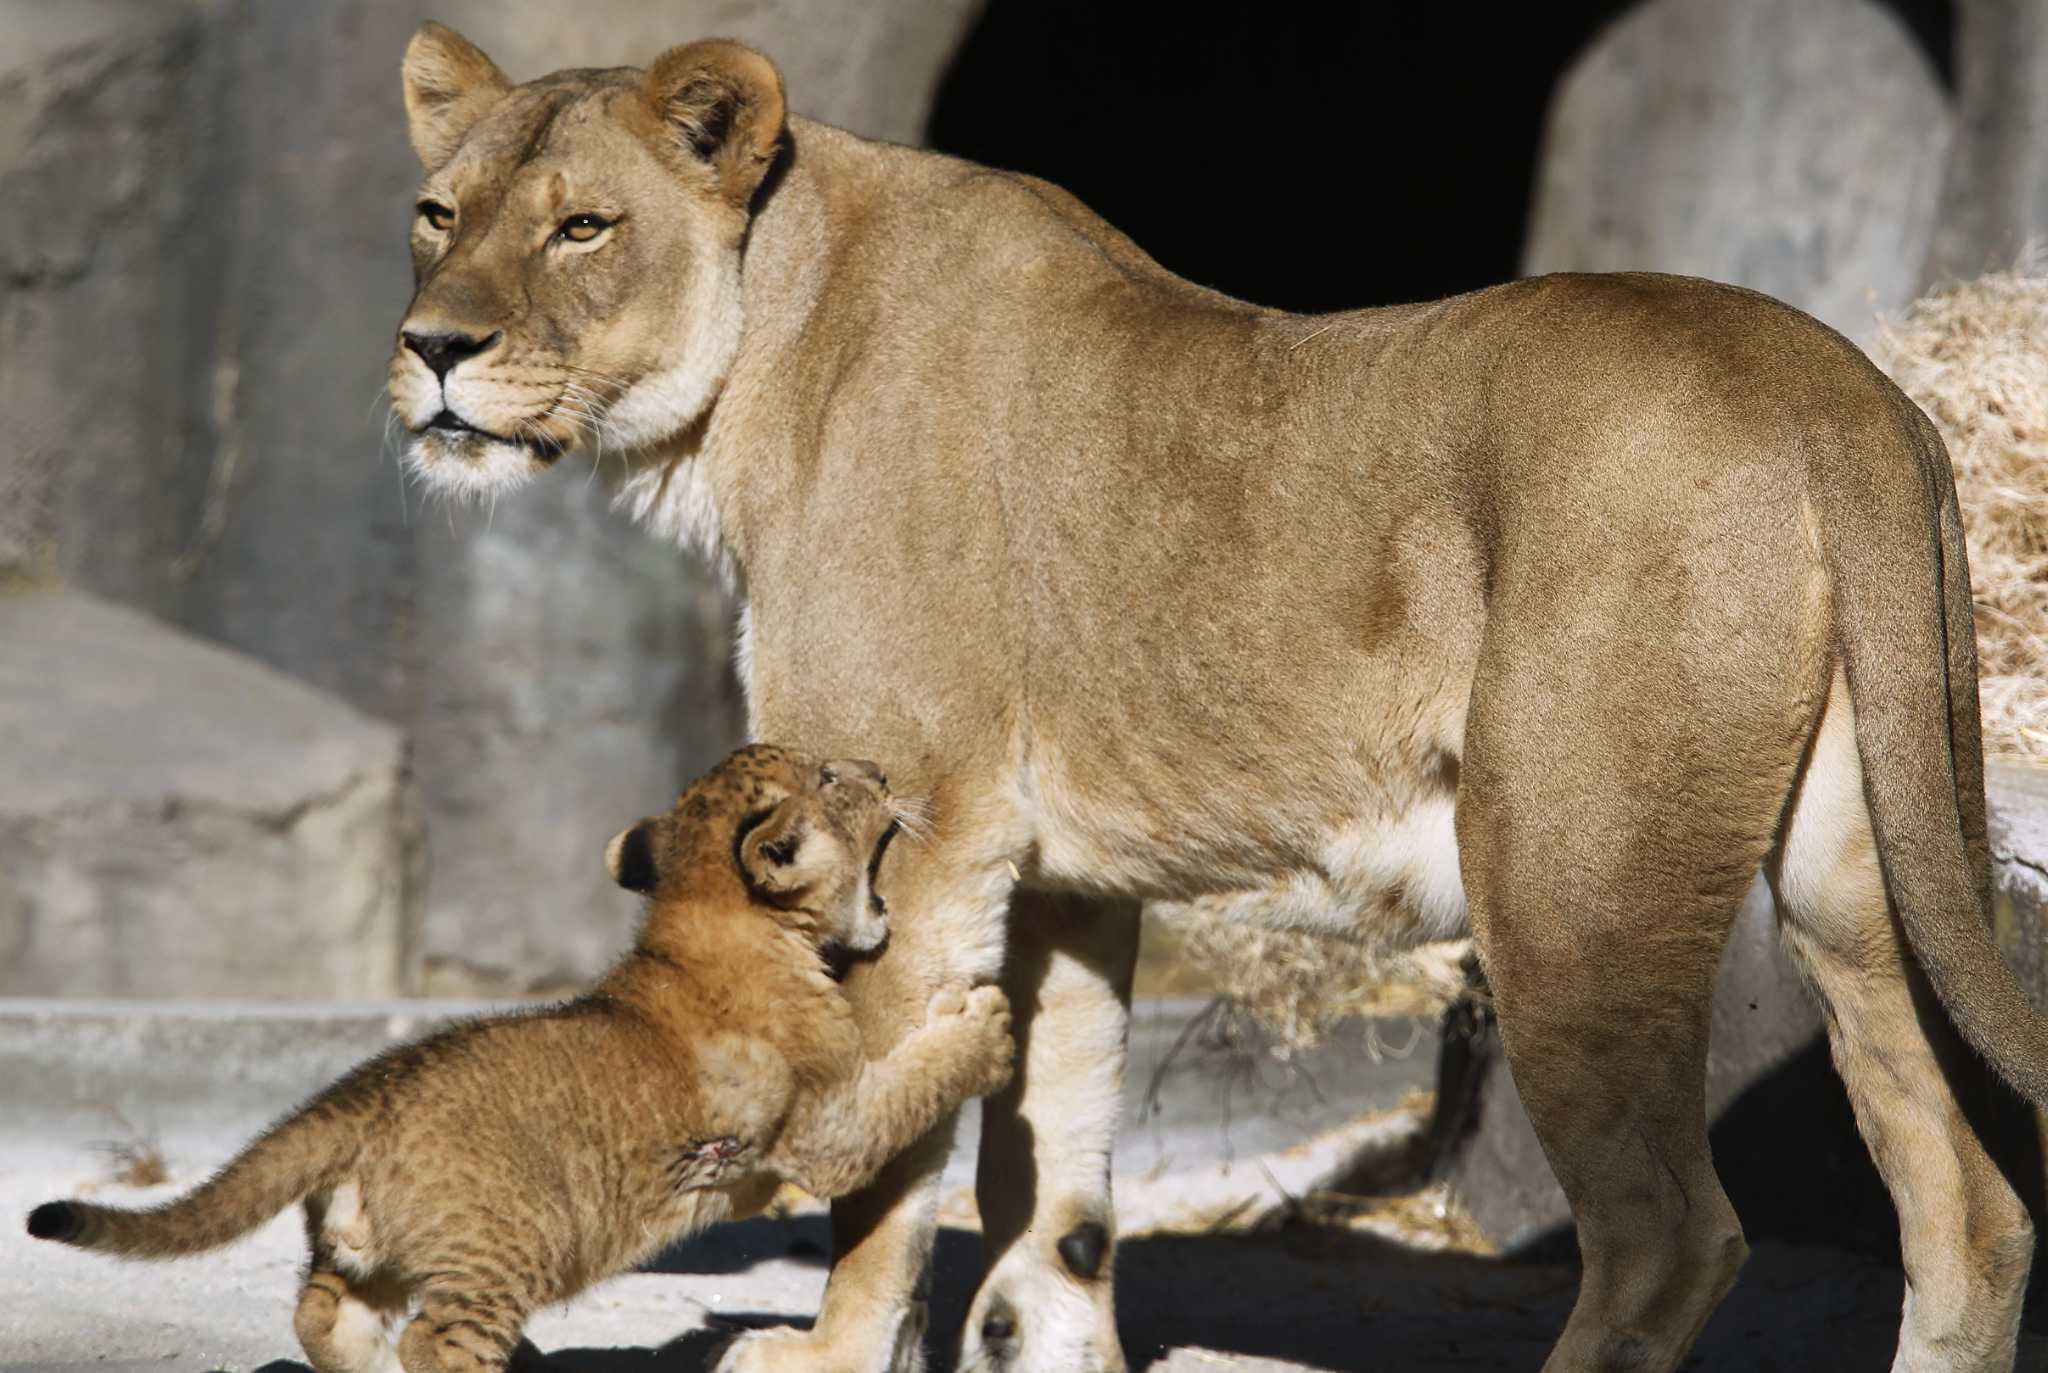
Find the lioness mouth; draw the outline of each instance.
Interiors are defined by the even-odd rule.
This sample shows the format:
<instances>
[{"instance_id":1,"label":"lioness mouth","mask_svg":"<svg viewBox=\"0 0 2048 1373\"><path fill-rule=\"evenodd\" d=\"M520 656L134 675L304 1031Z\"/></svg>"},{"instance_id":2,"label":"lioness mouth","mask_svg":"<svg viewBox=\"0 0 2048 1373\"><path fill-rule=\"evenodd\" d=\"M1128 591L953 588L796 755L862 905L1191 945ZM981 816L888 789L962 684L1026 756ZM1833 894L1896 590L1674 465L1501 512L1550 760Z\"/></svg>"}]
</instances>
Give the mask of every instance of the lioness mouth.
<instances>
[{"instance_id":1,"label":"lioness mouth","mask_svg":"<svg viewBox=\"0 0 2048 1373\"><path fill-rule=\"evenodd\" d=\"M443 408L429 420L420 432L439 430L452 433L468 433L497 442L525 448L544 461L551 462L566 450L566 444L535 434L524 434L514 437L501 435L474 425L447 408Z\"/></svg>"}]
</instances>

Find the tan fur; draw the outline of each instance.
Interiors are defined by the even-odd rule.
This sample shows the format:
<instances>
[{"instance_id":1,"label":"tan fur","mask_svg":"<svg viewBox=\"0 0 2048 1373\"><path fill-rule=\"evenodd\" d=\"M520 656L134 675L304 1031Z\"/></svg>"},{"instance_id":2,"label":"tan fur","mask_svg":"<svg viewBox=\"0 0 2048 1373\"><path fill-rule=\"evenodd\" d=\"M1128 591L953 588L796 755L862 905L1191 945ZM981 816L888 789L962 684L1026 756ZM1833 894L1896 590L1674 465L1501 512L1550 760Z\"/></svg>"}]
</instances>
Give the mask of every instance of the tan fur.
<instances>
[{"instance_id":1,"label":"tan fur","mask_svg":"<svg viewBox=\"0 0 2048 1373\"><path fill-rule=\"evenodd\" d=\"M636 949L587 996L555 1009L470 1022L369 1061L279 1124L197 1191L148 1212L71 1202L39 1208L30 1228L41 1236L133 1257L169 1257L223 1244L303 1197L313 1258L294 1326L317 1373L368 1373L388 1354L388 1325L418 1304L398 1347L406 1373L503 1367L530 1312L563 1299L715 1221L759 1209L783 1179L825 1198L856 1189L963 1100L1006 1084L1012 1055L1005 997L994 987L936 994L923 1027L870 1063L848 1006L819 954L827 945L880 943L867 869L898 819L880 772L863 761L819 763L784 749L745 748L684 793L671 815L647 819L612 842L607 859L614 877L651 897Z\"/></svg>"},{"instance_id":2,"label":"tan fur","mask_svg":"<svg viewBox=\"0 0 2048 1373\"><path fill-rule=\"evenodd\" d=\"M1019 1010L1027 1076L988 1112L981 1194L1005 1247L970 1319L963 1367L1045 1373L1120 1369L1108 1281L1066 1264L1057 1227L1108 1218L1109 1098L1121 1060L1128 898L1206 899L1243 914L1394 938L1471 925L1497 994L1510 1064L1578 1219L1587 1277L1550 1369L1672 1370L1740 1266L1744 1241L1708 1159L1702 1101L1709 993L1732 914L1767 859L1788 891L1787 921L1838 1021L1837 1052L1877 1153L1942 1161L1889 1169L1909 1239L1970 1333L1908 1312L1910 1367L1985 1370L2008 1363L2014 1207L1955 1121L1932 1133L1910 1123L1948 1099L1956 1028L2036 1103L2048 1102L2048 1033L1997 960L1983 923L1983 809L1964 555L1944 453L1922 416L1845 339L1767 297L1701 281L1644 275L1545 277L1443 301L1309 319L1233 301L1176 279L1057 187L789 118L780 157L741 209L727 182L765 123L710 144L637 72L560 73L498 97L424 183L458 209L452 234L415 238L419 285L407 322L491 342L437 382L408 347L395 352L391 388L423 478L448 492L497 492L547 469L557 452L425 424L446 404L480 427L582 437L632 515L710 556L747 599L742 656L755 732L831 751L874 747L934 800L932 845L893 851L882 881L899 916L890 954L848 987L873 1043L903 1032L933 984L1060 968ZM742 1340L723 1371L917 1369L940 1131L834 1212L846 1246L814 1331ZM1825 795L1868 832L1896 907L1876 908L1870 870L1773 860L1801 795ZM760 112L782 104L763 67L722 48L656 60L657 86L727 90ZM1801 791L1822 723L1854 734L1862 787ZM616 202L619 228L576 255L548 245L558 215ZM1877 1054L1903 1076L1904 1111L1864 1066ZM1051 1140L1043 1102L1083 1101ZM1919 969L1939 1000L1902 1008ZM1031 1216L1005 1194L1030 1178Z\"/></svg>"}]
</instances>

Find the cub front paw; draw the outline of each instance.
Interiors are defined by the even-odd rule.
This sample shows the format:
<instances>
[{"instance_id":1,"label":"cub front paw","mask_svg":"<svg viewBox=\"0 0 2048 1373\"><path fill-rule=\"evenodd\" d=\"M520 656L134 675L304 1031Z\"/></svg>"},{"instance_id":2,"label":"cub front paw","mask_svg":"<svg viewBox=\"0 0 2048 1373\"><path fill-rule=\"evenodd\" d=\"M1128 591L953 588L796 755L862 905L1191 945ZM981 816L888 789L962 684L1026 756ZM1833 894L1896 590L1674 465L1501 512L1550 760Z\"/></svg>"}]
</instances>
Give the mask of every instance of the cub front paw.
<instances>
[{"instance_id":1,"label":"cub front paw","mask_svg":"<svg viewBox=\"0 0 2048 1373\"><path fill-rule=\"evenodd\" d=\"M1012 1079L1015 1055L1010 1005L1000 987L980 986L964 992L944 991L933 1002L936 1026L950 1041L948 1055L956 1054L965 1074L961 1090L974 1097L1001 1091ZM938 1015L941 1004L946 1008L942 1016Z\"/></svg>"}]
</instances>

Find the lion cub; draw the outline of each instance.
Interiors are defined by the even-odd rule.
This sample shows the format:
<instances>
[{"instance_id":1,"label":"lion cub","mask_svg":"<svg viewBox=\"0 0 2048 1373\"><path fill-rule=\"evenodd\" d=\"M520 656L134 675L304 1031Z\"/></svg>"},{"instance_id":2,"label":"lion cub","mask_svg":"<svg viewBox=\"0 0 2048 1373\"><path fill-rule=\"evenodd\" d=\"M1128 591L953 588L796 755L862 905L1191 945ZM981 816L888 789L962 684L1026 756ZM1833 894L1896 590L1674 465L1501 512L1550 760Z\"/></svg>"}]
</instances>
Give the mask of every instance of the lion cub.
<instances>
[{"instance_id":1,"label":"lion cub","mask_svg":"<svg viewBox=\"0 0 2048 1373\"><path fill-rule=\"evenodd\" d=\"M319 1373L369 1373L388 1357L389 1325L418 1303L398 1345L406 1373L502 1368L528 1316L716 1221L760 1208L783 1178L822 1198L856 1190L966 1098L1000 1089L1011 1076L1009 1009L996 988L939 994L923 1027L873 1063L821 955L832 944L872 951L888 930L872 881L897 820L883 774L868 762L817 762L781 748L744 748L688 789L669 815L645 819L610 842L606 861L616 881L651 898L635 948L591 993L557 1008L483 1018L376 1056L271 1128L205 1185L156 1209L134 1211L63 1200L38 1206L27 1220L30 1235L134 1257L172 1257L222 1245L303 1198L312 1256L294 1327Z\"/></svg>"}]
</instances>

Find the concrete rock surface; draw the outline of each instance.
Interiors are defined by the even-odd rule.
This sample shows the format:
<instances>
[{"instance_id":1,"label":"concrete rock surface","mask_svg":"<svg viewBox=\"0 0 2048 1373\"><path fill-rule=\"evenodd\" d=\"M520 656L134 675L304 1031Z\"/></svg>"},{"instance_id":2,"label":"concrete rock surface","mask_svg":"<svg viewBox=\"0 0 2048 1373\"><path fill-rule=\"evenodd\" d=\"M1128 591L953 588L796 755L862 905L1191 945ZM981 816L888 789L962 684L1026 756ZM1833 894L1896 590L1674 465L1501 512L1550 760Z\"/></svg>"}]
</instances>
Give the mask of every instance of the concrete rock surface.
<instances>
[{"instance_id":1,"label":"concrete rock surface","mask_svg":"<svg viewBox=\"0 0 2048 1373\"><path fill-rule=\"evenodd\" d=\"M48 571L60 531L103 531L96 548L71 547L74 564L90 564L92 582L161 615L175 610L175 583L166 573L184 550L207 486L207 448L197 431L208 416L213 300L220 292L220 206L203 151L215 133L192 89L208 81L198 7L88 0L62 4L0 0L0 413L8 416L9 448L0 458L0 566Z\"/></svg>"},{"instance_id":2,"label":"concrete rock surface","mask_svg":"<svg viewBox=\"0 0 2048 1373\"><path fill-rule=\"evenodd\" d=\"M1947 164L1941 219L1923 278L1927 286L2011 267L2026 248L2041 248L2048 237L2048 8L2030 0L1957 0L1958 117L1954 150Z\"/></svg>"},{"instance_id":3,"label":"concrete rock surface","mask_svg":"<svg viewBox=\"0 0 2048 1373\"><path fill-rule=\"evenodd\" d=\"M401 728L410 736L428 845L413 989L520 990L596 972L633 920L598 863L606 837L673 794L744 734L743 709L729 667L732 606L700 568L611 515L580 465L494 511L418 509L386 445L381 387L392 336L410 291L405 231L418 172L404 127L397 66L410 31L429 15L461 27L521 80L560 66L642 63L670 44L718 34L755 41L782 65L795 109L880 137L915 141L940 70L978 9L972 0L595 0L574 6L407 0L0 0L0 411L26 435L0 474L0 580L63 579L239 649Z\"/></svg>"},{"instance_id":4,"label":"concrete rock surface","mask_svg":"<svg viewBox=\"0 0 2048 1373\"><path fill-rule=\"evenodd\" d=\"M245 657L193 639L133 611L73 592L47 590L0 594L0 755L8 762L0 794L0 994L186 995L208 997L371 997L396 993L404 960L402 897L406 869L402 745L396 730Z\"/></svg>"},{"instance_id":5,"label":"concrete rock surface","mask_svg":"<svg viewBox=\"0 0 2048 1373\"><path fill-rule=\"evenodd\" d=\"M1933 230L1952 120L1936 73L1895 16L1865 0L1653 0L1627 12L1595 41L1563 78L1549 113L1523 264L1527 273L1640 269L1695 274L1753 287L1797 305L1853 337L1869 334L1876 309L1896 308L1912 297Z\"/></svg>"},{"instance_id":6,"label":"concrete rock surface","mask_svg":"<svg viewBox=\"0 0 2048 1373\"><path fill-rule=\"evenodd\" d=\"M303 1367L289 1326L304 1237L290 1212L216 1253L167 1264L123 1263L30 1240L17 1221L33 1204L67 1194L142 1205L193 1183L284 1106L366 1054L483 1005L445 1003L299 1007L22 1001L0 1003L0 1183L0 1368L131 1373ZM1538 1366L1564 1319L1578 1279L1572 1265L1421 1251L1386 1234L1308 1227L1240 1237L1204 1233L1200 1223L1127 1237L1117 1255L1121 1334L1134 1368L1177 1373L1524 1371ZM534 1320L529 1335L557 1367L576 1373L704 1373L718 1344L743 1326L808 1321L822 1292L831 1237L821 1210L723 1227ZM1687 1367L1706 1373L1831 1373L1885 1366L1895 1337L1903 1283L1897 1268L1836 1250L1762 1243ZM1203 1104L1185 1081L1167 1096L1167 1120L1127 1116L1122 1193L1165 1193L1184 1168L1203 1196L1217 1175L1217 1095ZM984 1258L970 1221L941 1228L934 1265L932 1369L944 1373ZM1414 1062L1343 1052L1314 1066L1334 1106L1401 1095L1413 1081ZM1155 1063L1198 1007L1157 1003L1140 1016L1137 1049ZM156 1149L169 1181L139 1188L116 1178L124 1157L93 1145L98 1141ZM1237 1170L1288 1181L1284 1157L1239 1155ZM1214 1088L1236 1065L1179 1059ZM2020 1369L2042 1369L2048 1343L2025 1344ZM1170 1143L1156 1162L1139 1143L1156 1132ZM963 1124L962 1154L971 1153L972 1122Z\"/></svg>"},{"instance_id":7,"label":"concrete rock surface","mask_svg":"<svg viewBox=\"0 0 2048 1373\"><path fill-rule=\"evenodd\" d=\"M1987 785L1992 799L1989 832L1994 868L1994 919L2001 945L2032 994L2037 1007L2048 1012L2048 767L1992 763L1987 770Z\"/></svg>"}]
</instances>

